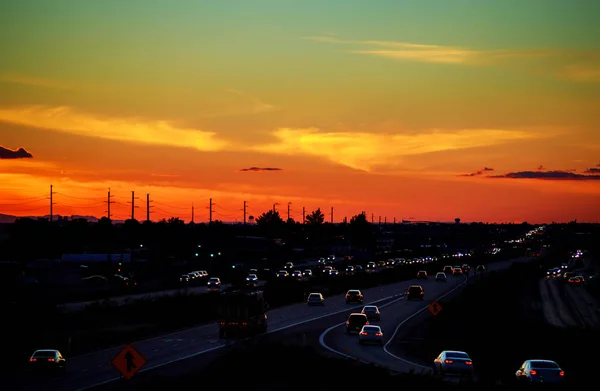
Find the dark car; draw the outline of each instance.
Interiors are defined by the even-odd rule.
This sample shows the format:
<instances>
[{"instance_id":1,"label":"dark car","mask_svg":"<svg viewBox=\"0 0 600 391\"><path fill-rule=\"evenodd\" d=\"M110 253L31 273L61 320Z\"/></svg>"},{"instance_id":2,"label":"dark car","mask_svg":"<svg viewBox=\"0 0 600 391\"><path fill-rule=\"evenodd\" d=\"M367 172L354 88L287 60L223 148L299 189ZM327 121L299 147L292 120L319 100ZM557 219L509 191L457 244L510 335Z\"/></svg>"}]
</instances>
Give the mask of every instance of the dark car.
<instances>
[{"instance_id":1,"label":"dark car","mask_svg":"<svg viewBox=\"0 0 600 391\"><path fill-rule=\"evenodd\" d=\"M31 369L36 372L43 372L47 371L64 372L66 371L66 360L58 350L45 349L43 350L38 350L33 353L29 360L29 364Z\"/></svg>"},{"instance_id":2,"label":"dark car","mask_svg":"<svg viewBox=\"0 0 600 391\"><path fill-rule=\"evenodd\" d=\"M348 318L346 322L346 333L350 334L352 332L360 332L363 326L369 324L368 320L367 315L360 313L351 313Z\"/></svg>"},{"instance_id":3,"label":"dark car","mask_svg":"<svg viewBox=\"0 0 600 391\"><path fill-rule=\"evenodd\" d=\"M373 319L374 320L381 320L380 313L380 312L377 306L373 305L371 305L363 307L361 313L366 315L369 320Z\"/></svg>"},{"instance_id":4,"label":"dark car","mask_svg":"<svg viewBox=\"0 0 600 391\"><path fill-rule=\"evenodd\" d=\"M428 279L428 275L426 271L422 270L419 270L416 277L417 280L422 279L426 280Z\"/></svg>"},{"instance_id":5,"label":"dark car","mask_svg":"<svg viewBox=\"0 0 600 391\"><path fill-rule=\"evenodd\" d=\"M407 296L407 300L415 299L424 300L424 290L422 286L418 285L411 285L408 289L406 294Z\"/></svg>"},{"instance_id":6,"label":"dark car","mask_svg":"<svg viewBox=\"0 0 600 391\"><path fill-rule=\"evenodd\" d=\"M364 300L363 293L359 290L349 290L346 295L346 304L355 303L357 303L362 304Z\"/></svg>"}]
</instances>

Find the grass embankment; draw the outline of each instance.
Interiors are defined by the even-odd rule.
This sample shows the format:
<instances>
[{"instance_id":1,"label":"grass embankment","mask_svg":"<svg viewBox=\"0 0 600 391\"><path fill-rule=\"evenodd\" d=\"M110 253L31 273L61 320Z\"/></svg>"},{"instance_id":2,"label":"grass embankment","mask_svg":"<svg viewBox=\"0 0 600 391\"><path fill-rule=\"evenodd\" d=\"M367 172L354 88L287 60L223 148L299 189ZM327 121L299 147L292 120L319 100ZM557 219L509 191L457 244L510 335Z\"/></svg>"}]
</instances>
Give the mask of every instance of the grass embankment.
<instances>
[{"instance_id":1,"label":"grass embankment","mask_svg":"<svg viewBox=\"0 0 600 391\"><path fill-rule=\"evenodd\" d=\"M589 355L600 347L600 335L596 331L556 329L544 323L537 283L544 270L539 263L515 264L509 271L490 273L484 281L467 287L460 296L449 301L441 301L443 309L436 317L431 316L422 324L409 325L410 329L404 333L403 344L397 341L396 347L402 347L405 355L430 363L443 350L460 350L468 352L473 359L480 384L486 385L498 383L511 384L514 378L514 374L524 360L539 358L554 360L566 371L568 384L591 384L596 376L594 372L598 362Z\"/></svg>"}]
</instances>

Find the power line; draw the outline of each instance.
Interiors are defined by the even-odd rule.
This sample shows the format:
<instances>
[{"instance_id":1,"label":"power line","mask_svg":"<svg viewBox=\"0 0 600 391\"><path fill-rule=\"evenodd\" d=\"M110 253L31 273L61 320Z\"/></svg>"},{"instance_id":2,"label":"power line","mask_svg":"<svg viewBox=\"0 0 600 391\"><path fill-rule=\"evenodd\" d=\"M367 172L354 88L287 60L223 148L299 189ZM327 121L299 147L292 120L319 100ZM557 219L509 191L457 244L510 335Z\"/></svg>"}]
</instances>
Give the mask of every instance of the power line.
<instances>
[{"instance_id":1,"label":"power line","mask_svg":"<svg viewBox=\"0 0 600 391\"><path fill-rule=\"evenodd\" d=\"M46 200L49 198L46 196L42 197L41 197L22 202L14 203L0 203L0 206L8 205L9 206L14 206L30 204L36 202L43 201L41 200Z\"/></svg>"},{"instance_id":2,"label":"power line","mask_svg":"<svg viewBox=\"0 0 600 391\"><path fill-rule=\"evenodd\" d=\"M103 201L107 204L107 217L110 221L111 217L111 204L115 203L115 201L112 201L112 197L114 197L115 196L111 196L111 191L109 186L108 190L107 201Z\"/></svg>"}]
</instances>

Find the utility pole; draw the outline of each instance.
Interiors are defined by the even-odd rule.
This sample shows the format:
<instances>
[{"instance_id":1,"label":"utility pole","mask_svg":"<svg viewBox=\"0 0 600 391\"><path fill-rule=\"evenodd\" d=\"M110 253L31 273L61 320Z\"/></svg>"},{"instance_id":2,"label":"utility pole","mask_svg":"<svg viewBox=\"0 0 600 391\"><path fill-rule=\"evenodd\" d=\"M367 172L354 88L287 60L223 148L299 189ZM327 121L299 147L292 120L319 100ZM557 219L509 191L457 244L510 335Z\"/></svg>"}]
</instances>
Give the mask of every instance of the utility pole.
<instances>
[{"instance_id":1,"label":"utility pole","mask_svg":"<svg viewBox=\"0 0 600 391\"><path fill-rule=\"evenodd\" d=\"M379 225L381 225L382 219L380 215L379 218Z\"/></svg>"},{"instance_id":2,"label":"utility pole","mask_svg":"<svg viewBox=\"0 0 600 391\"><path fill-rule=\"evenodd\" d=\"M384 217L384 225L387 225L387 217Z\"/></svg>"},{"instance_id":3,"label":"utility pole","mask_svg":"<svg viewBox=\"0 0 600 391\"><path fill-rule=\"evenodd\" d=\"M50 214L49 218L51 223L53 220L53 205L55 204L53 201L53 195L57 193L53 191L53 185L50 185Z\"/></svg>"},{"instance_id":4,"label":"utility pole","mask_svg":"<svg viewBox=\"0 0 600 391\"><path fill-rule=\"evenodd\" d=\"M275 212L276 212L276 203L274 203L272 207L272 211Z\"/></svg>"},{"instance_id":5,"label":"utility pole","mask_svg":"<svg viewBox=\"0 0 600 391\"><path fill-rule=\"evenodd\" d=\"M372 225L374 222L374 213L372 213L371 220Z\"/></svg>"},{"instance_id":6,"label":"utility pole","mask_svg":"<svg viewBox=\"0 0 600 391\"><path fill-rule=\"evenodd\" d=\"M243 203L243 223L245 227L247 220L247 203L245 200Z\"/></svg>"},{"instance_id":7,"label":"utility pole","mask_svg":"<svg viewBox=\"0 0 600 391\"><path fill-rule=\"evenodd\" d=\"M150 211L151 207L150 202L151 204L150 195L151 194L147 194L146 197L146 221L150 222Z\"/></svg>"},{"instance_id":8,"label":"utility pole","mask_svg":"<svg viewBox=\"0 0 600 391\"><path fill-rule=\"evenodd\" d=\"M302 207L302 224L305 224L305 207Z\"/></svg>"},{"instance_id":9,"label":"utility pole","mask_svg":"<svg viewBox=\"0 0 600 391\"><path fill-rule=\"evenodd\" d=\"M135 193L133 190L131 193L131 201L128 203L131 203L131 220L135 220L135 208L137 208L137 206L135 206L135 199L138 199L138 197L135 197Z\"/></svg>"},{"instance_id":10,"label":"utility pole","mask_svg":"<svg viewBox=\"0 0 600 391\"><path fill-rule=\"evenodd\" d=\"M109 186L108 190L107 201L104 202L107 203L107 217L110 221L111 219L111 204L115 203L112 199L111 190Z\"/></svg>"},{"instance_id":11,"label":"utility pole","mask_svg":"<svg viewBox=\"0 0 600 391\"><path fill-rule=\"evenodd\" d=\"M194 212L195 212L194 208L194 204L192 202L191 218L191 223L194 223Z\"/></svg>"},{"instance_id":12,"label":"utility pole","mask_svg":"<svg viewBox=\"0 0 600 391\"><path fill-rule=\"evenodd\" d=\"M291 207L291 202L288 202L287 207L287 221L290 221L291 213L290 215Z\"/></svg>"},{"instance_id":13,"label":"utility pole","mask_svg":"<svg viewBox=\"0 0 600 391\"><path fill-rule=\"evenodd\" d=\"M330 221L332 225L334 222L334 207L331 207L330 217Z\"/></svg>"},{"instance_id":14,"label":"utility pole","mask_svg":"<svg viewBox=\"0 0 600 391\"><path fill-rule=\"evenodd\" d=\"M212 223L213 207L213 202L211 197L209 200L209 223Z\"/></svg>"},{"instance_id":15,"label":"utility pole","mask_svg":"<svg viewBox=\"0 0 600 391\"><path fill-rule=\"evenodd\" d=\"M396 219L394 216L393 222L394 226L396 223Z\"/></svg>"}]
</instances>

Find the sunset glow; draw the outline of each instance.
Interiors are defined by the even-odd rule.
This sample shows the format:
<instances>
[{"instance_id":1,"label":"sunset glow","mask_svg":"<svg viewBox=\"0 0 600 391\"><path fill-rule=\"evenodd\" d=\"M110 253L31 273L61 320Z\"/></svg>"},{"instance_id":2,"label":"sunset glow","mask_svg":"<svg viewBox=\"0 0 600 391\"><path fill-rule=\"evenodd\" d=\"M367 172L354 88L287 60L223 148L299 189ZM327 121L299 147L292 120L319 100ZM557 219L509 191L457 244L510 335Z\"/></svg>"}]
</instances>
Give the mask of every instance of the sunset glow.
<instances>
[{"instance_id":1,"label":"sunset glow","mask_svg":"<svg viewBox=\"0 0 600 391\"><path fill-rule=\"evenodd\" d=\"M514 222L600 221L600 26L594 16L600 14L600 1L549 1L541 14L535 1L476 2L456 0L450 9L443 0L417 2L364 0L283 2L277 0L172 2L165 1L9 1L0 4L0 182L0 214L25 216L49 214L51 184L53 188L53 214L105 217L110 187L112 218L120 220L131 218L131 191L135 191L135 218L146 219L146 195L150 193L152 221L173 216L189 221L194 207L195 222L209 221L209 199L213 200L213 220L242 221L244 201L249 215L257 216L275 205L285 218L290 205L290 217L301 220L303 206L307 213L319 207L337 222L363 211L375 221L401 220Z\"/></svg>"}]
</instances>

